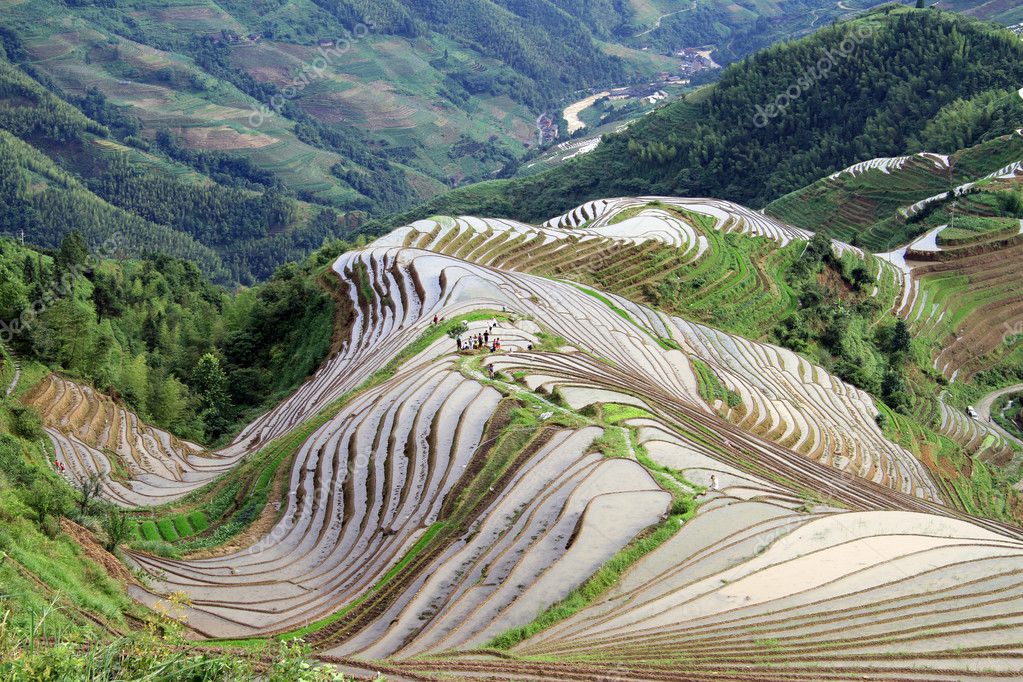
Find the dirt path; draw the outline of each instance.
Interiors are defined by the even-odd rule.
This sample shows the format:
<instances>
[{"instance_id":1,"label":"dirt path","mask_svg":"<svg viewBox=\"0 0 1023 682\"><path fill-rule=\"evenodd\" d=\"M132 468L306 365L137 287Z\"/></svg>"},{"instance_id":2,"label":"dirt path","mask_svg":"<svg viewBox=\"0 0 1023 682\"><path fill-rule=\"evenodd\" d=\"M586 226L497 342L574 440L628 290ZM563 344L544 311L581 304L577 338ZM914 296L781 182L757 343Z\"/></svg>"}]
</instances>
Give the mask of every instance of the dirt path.
<instances>
[{"instance_id":1,"label":"dirt path","mask_svg":"<svg viewBox=\"0 0 1023 682\"><path fill-rule=\"evenodd\" d=\"M5 390L5 397L10 397L16 389L20 379L21 373L21 366L19 361L6 346L4 347L14 366L15 371L12 380Z\"/></svg>"},{"instance_id":2,"label":"dirt path","mask_svg":"<svg viewBox=\"0 0 1023 682\"><path fill-rule=\"evenodd\" d=\"M681 13L694 10L697 5L697 1L694 0L690 7L660 15L656 20L651 28L645 30L632 36L634 39L650 33L661 26L663 19Z\"/></svg>"}]
</instances>

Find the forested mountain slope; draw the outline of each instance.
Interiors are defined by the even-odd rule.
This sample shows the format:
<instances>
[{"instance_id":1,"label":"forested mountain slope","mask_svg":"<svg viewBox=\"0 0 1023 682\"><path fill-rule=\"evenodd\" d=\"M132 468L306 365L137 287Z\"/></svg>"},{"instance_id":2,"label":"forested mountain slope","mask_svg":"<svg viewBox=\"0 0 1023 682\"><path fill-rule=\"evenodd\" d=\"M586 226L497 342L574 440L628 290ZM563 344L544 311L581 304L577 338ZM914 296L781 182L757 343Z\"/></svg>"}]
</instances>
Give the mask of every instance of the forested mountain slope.
<instances>
[{"instance_id":1,"label":"forested mountain slope","mask_svg":"<svg viewBox=\"0 0 1023 682\"><path fill-rule=\"evenodd\" d=\"M0 14L2 127L44 155L33 161L67 174L64 189L12 180L4 187L15 219L2 224L6 234L25 232L36 244L53 248L74 228L96 243L121 224L131 253L140 254L140 245L193 260L222 282L247 282L268 277L279 264L303 258L324 240L356 229L366 217L407 208L454 185L489 176L536 143L535 117L543 108L575 89L592 84L619 82L661 67L645 54L632 63L604 54L575 17L543 1L505 9L489 3L419 6L415 18L396 3L351 5L305 2L285 8L239 3L66 3L41 0L29 3L4 3ZM63 210L56 196L73 182L82 211ZM25 150L5 156L25 170Z\"/></svg>"},{"instance_id":2,"label":"forested mountain slope","mask_svg":"<svg viewBox=\"0 0 1023 682\"><path fill-rule=\"evenodd\" d=\"M95 245L121 225L126 251L141 254L142 245L195 261L221 282L246 282L266 278L282 263L303 257L326 238L346 235L361 227L367 216L405 209L455 183L487 176L520 156L534 135L532 111L582 85L629 77L653 66L604 56L577 24L596 8L569 3L419 5L311 6L307 23L281 12L238 5L175 7L75 5L71 11L80 28L68 31L66 10L43 1L11 5L3 20L2 126L30 148L8 141L7 165L21 170L3 187L12 218L2 229L53 249L74 228ZM861 159L950 146L957 149L1007 131L1021 104L1007 95L1020 79L1020 49L1007 35L947 12L887 8L829 29L798 43L776 47L729 69L719 85L664 108L609 139L597 150L547 174L505 183L482 183L445 195L421 212L471 212L541 218L593 196L648 193L720 196L758 205ZM758 107L769 107L827 49L836 50L850 34L856 48L797 98L782 116L758 118ZM374 28L355 23L362 11L373 16ZM504 36L501 41L476 39L488 31ZM80 211L63 210L69 201L87 207ZM552 27L549 32L526 30L532 24ZM42 173L52 181L28 182Z\"/></svg>"},{"instance_id":3,"label":"forested mountain slope","mask_svg":"<svg viewBox=\"0 0 1023 682\"><path fill-rule=\"evenodd\" d=\"M342 242L333 242L301 265L289 264L260 286L231 293L211 283L193 263L155 254L139 259L124 259L120 248L90 254L80 233L72 232L54 252L43 253L0 238L0 331L5 347L25 360L25 384L45 368L93 385L145 420L186 439L208 444L229 435L284 396L311 374L330 352L334 318L340 315L331 280L322 278L324 267L334 255L350 247Z\"/></svg>"},{"instance_id":4,"label":"forested mountain slope","mask_svg":"<svg viewBox=\"0 0 1023 682\"><path fill-rule=\"evenodd\" d=\"M546 108L575 90L652 74L661 64L637 51L630 61L605 53L583 21L546 0L526 2L332 3L304 0L282 7L244 3L177 2L169 6L146 2L70 3L40 1L5 4L0 28L19 41L19 57L69 96L82 97L92 87L142 125L140 134L150 140L162 129L174 135L185 149L228 151L278 175L292 191L341 208L381 212L403 208L443 190L449 183L485 177L524 152L535 141L534 118Z\"/></svg>"},{"instance_id":5,"label":"forested mountain slope","mask_svg":"<svg viewBox=\"0 0 1023 682\"><path fill-rule=\"evenodd\" d=\"M851 21L842 22L798 42L772 47L726 69L719 83L690 101L669 104L618 134L608 135L595 151L542 174L508 182L487 183L453 192L431 203L426 211L483 212L540 219L589 198L637 193L719 197L757 206L864 159L921 151L922 138L952 148L928 151L955 151L960 145L941 139L941 131L981 122L974 141L1010 132L1023 104L1015 94L1023 80L1023 43L1012 33L972 19L945 12L888 6ZM978 118L975 113L992 107L1010 114ZM833 56L819 72L816 65L829 53Z\"/></svg>"},{"instance_id":6,"label":"forested mountain slope","mask_svg":"<svg viewBox=\"0 0 1023 682\"><path fill-rule=\"evenodd\" d=\"M98 251L107 243L107 255L160 253L190 260L221 284L267 278L281 263L302 258L329 238L350 231L354 225L343 221L339 210L298 201L272 172L239 158L216 151L195 152L182 148L171 136L158 136L155 143L132 141L139 124L92 89L82 98L59 97L30 76L24 69L0 56L0 196L0 232L52 249L74 230L85 237L90 250Z\"/></svg>"}]
</instances>

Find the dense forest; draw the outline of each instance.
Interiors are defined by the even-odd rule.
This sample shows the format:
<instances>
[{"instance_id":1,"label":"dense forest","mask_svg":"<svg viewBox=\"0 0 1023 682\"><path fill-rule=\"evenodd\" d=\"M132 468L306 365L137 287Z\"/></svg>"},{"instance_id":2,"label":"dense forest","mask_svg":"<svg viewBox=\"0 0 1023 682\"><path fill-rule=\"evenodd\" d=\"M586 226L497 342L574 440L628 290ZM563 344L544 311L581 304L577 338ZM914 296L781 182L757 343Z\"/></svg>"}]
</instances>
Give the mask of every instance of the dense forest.
<instances>
[{"instance_id":1,"label":"dense forest","mask_svg":"<svg viewBox=\"0 0 1023 682\"><path fill-rule=\"evenodd\" d=\"M422 213L474 213L511 216L529 220L546 219L587 200L607 196L653 194L716 197L756 206L864 159L901 154L934 144L928 151L942 152L1011 132L1021 119L1023 104L1014 92L1023 81L1023 44L1012 33L956 14L889 5L853 21L839 23L801 41L775 46L725 69L720 82L694 101L671 103L618 134L606 135L598 150L540 175L460 189L434 200Z\"/></svg>"},{"instance_id":2,"label":"dense forest","mask_svg":"<svg viewBox=\"0 0 1023 682\"><path fill-rule=\"evenodd\" d=\"M209 281L194 264L158 254L130 261L102 258L91 252L80 232L71 232L52 253L36 251L6 239L0 240L0 320L4 320L3 338L18 355L87 382L119 398L144 418L187 438L213 444L279 400L319 367L331 345L335 307L329 280L319 275L349 245L336 241L320 249L304 263L284 266L265 284L232 295Z\"/></svg>"},{"instance_id":3,"label":"dense forest","mask_svg":"<svg viewBox=\"0 0 1023 682\"><path fill-rule=\"evenodd\" d=\"M221 283L251 283L268 278L283 263L300 260L327 240L347 234L352 228L333 207L304 205L269 172L243 158L214 151L185 150L166 130L149 140L138 136L139 124L94 89L79 98L62 98L0 54L0 233L18 237L23 233L36 245L55 249L70 232L80 232L92 248L116 234L118 253L137 256L158 252L197 263L204 273ZM364 183L369 193L388 186L386 169L376 183ZM402 202L381 190L382 206L393 210ZM7 36L10 51L17 53L16 37ZM360 208L377 208L371 203Z\"/></svg>"},{"instance_id":4,"label":"dense forest","mask_svg":"<svg viewBox=\"0 0 1023 682\"><path fill-rule=\"evenodd\" d=\"M670 6L676 10L661 17L660 23L644 31L639 26L631 26L621 32L631 35L640 34L633 40L657 50L672 51L695 46L714 46L714 61L727 64L778 41L809 33L823 26L854 9L870 7L873 3L854 0L838 4L824 0L763 0L734 2L730 0L682 0Z\"/></svg>"},{"instance_id":5,"label":"dense forest","mask_svg":"<svg viewBox=\"0 0 1023 682\"><path fill-rule=\"evenodd\" d=\"M497 59L509 67L507 72L463 69L450 72L450 77L471 93L505 94L536 109L548 107L570 91L602 84L620 83L630 75L622 60L604 53L596 43L591 26L606 37L625 12L622 1L582 2L578 0L385 0L381 1L343 0L332 2L317 0L318 5L329 12L349 30L361 23L372 24L375 30L411 38L431 32L437 32L460 43L470 45L481 54Z\"/></svg>"}]
</instances>

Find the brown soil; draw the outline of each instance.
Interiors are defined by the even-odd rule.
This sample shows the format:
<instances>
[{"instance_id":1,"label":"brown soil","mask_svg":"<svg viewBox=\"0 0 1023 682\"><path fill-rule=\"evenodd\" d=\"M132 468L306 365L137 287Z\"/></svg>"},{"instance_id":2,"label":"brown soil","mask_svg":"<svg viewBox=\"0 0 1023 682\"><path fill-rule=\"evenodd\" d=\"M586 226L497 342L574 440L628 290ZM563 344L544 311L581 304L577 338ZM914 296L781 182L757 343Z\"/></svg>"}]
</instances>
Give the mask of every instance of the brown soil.
<instances>
[{"instance_id":1,"label":"brown soil","mask_svg":"<svg viewBox=\"0 0 1023 682\"><path fill-rule=\"evenodd\" d=\"M66 518L61 518L60 523L62 531L72 538L87 557L103 567L108 574L125 586L138 584L131 572L114 556L108 552L95 538L89 530Z\"/></svg>"},{"instance_id":2,"label":"brown soil","mask_svg":"<svg viewBox=\"0 0 1023 682\"><path fill-rule=\"evenodd\" d=\"M818 278L821 285L831 292L837 293L842 300L846 300L856 297L856 292L852 287L841 275L835 268L828 266L823 269Z\"/></svg>"},{"instance_id":3,"label":"brown soil","mask_svg":"<svg viewBox=\"0 0 1023 682\"><path fill-rule=\"evenodd\" d=\"M258 149L277 143L277 139L260 133L242 134L225 125L217 127L199 127L178 129L178 131L184 138L188 146L208 150Z\"/></svg>"},{"instance_id":4,"label":"brown soil","mask_svg":"<svg viewBox=\"0 0 1023 682\"><path fill-rule=\"evenodd\" d=\"M170 8L158 10L153 13L158 19L165 21L177 21L214 18L214 13L209 8L201 7L181 7L179 8Z\"/></svg>"},{"instance_id":5,"label":"brown soil","mask_svg":"<svg viewBox=\"0 0 1023 682\"><path fill-rule=\"evenodd\" d=\"M931 471L939 476L948 480L957 480L961 477L959 472L951 461L938 461L934 454L935 447L931 444L927 443L922 445L919 449L919 456L921 460Z\"/></svg>"},{"instance_id":6,"label":"brown soil","mask_svg":"<svg viewBox=\"0 0 1023 682\"><path fill-rule=\"evenodd\" d=\"M351 299L342 291L339 279L331 267L326 267L317 278L318 285L334 299L336 306L333 335L331 345L330 356L334 355L340 351L345 341L350 340L352 325L354 318L354 311Z\"/></svg>"}]
</instances>

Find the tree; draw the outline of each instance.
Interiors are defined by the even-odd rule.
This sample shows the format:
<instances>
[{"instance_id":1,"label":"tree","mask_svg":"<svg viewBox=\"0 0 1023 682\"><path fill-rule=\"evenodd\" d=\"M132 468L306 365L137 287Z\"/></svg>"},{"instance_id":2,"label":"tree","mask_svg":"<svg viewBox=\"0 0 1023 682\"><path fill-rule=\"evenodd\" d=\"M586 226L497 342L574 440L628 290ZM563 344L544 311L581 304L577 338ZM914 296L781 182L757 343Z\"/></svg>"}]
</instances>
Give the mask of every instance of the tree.
<instances>
[{"instance_id":1,"label":"tree","mask_svg":"<svg viewBox=\"0 0 1023 682\"><path fill-rule=\"evenodd\" d=\"M155 422L171 430L178 431L180 424L187 410L187 389L175 376L167 376L162 379L158 377L150 382L150 392L147 402L148 411Z\"/></svg>"},{"instance_id":2,"label":"tree","mask_svg":"<svg viewBox=\"0 0 1023 682\"><path fill-rule=\"evenodd\" d=\"M102 493L103 483L101 476L95 472L91 472L87 477L78 480L75 486L79 494L78 505L80 516L86 516Z\"/></svg>"},{"instance_id":3,"label":"tree","mask_svg":"<svg viewBox=\"0 0 1023 682\"><path fill-rule=\"evenodd\" d=\"M858 290L862 290L865 286L873 281L867 269L863 264L858 264L851 272L852 285Z\"/></svg>"},{"instance_id":4,"label":"tree","mask_svg":"<svg viewBox=\"0 0 1023 682\"><path fill-rule=\"evenodd\" d=\"M894 327L892 334L889 350L889 354L893 356L901 355L909 352L911 345L911 336L908 329L908 325L902 320L898 320Z\"/></svg>"},{"instance_id":5,"label":"tree","mask_svg":"<svg viewBox=\"0 0 1023 682\"><path fill-rule=\"evenodd\" d=\"M102 526L107 537L105 548L108 552L113 553L123 542L129 538L132 528L131 521L125 512L116 509L110 508L104 517Z\"/></svg>"},{"instance_id":6,"label":"tree","mask_svg":"<svg viewBox=\"0 0 1023 682\"><path fill-rule=\"evenodd\" d=\"M62 241L58 253L55 258L55 261L59 272L68 272L81 267L85 264L89 254L85 240L81 233L76 230L69 233Z\"/></svg>"},{"instance_id":7,"label":"tree","mask_svg":"<svg viewBox=\"0 0 1023 682\"><path fill-rule=\"evenodd\" d=\"M886 371L881 386L881 396L884 402L890 407L902 413L907 413L911 405L910 396L905 382L901 374L894 367L889 367Z\"/></svg>"},{"instance_id":8,"label":"tree","mask_svg":"<svg viewBox=\"0 0 1023 682\"><path fill-rule=\"evenodd\" d=\"M28 405L14 404L9 409L12 418L11 431L25 440L36 441L45 437L42 417L38 410Z\"/></svg>"},{"instance_id":9,"label":"tree","mask_svg":"<svg viewBox=\"0 0 1023 682\"><path fill-rule=\"evenodd\" d=\"M829 261L832 256L832 247L830 239L822 231L814 234L808 243L803 255L803 258L814 264L823 263Z\"/></svg>"},{"instance_id":10,"label":"tree","mask_svg":"<svg viewBox=\"0 0 1023 682\"><path fill-rule=\"evenodd\" d=\"M39 524L43 523L47 517L60 515L64 513L67 507L64 498L60 496L52 483L42 479L36 479L26 492L24 501L36 514Z\"/></svg>"},{"instance_id":11,"label":"tree","mask_svg":"<svg viewBox=\"0 0 1023 682\"><path fill-rule=\"evenodd\" d=\"M133 405L140 408L144 406L147 395L147 388L149 381L149 375L145 353L140 353L135 356L122 361L119 386L124 398Z\"/></svg>"},{"instance_id":12,"label":"tree","mask_svg":"<svg viewBox=\"0 0 1023 682\"><path fill-rule=\"evenodd\" d=\"M230 402L227 392L227 378L217 357L210 352L201 357L194 370L192 384L198 400L199 413L206 427L208 434L213 437L223 434L229 426Z\"/></svg>"},{"instance_id":13,"label":"tree","mask_svg":"<svg viewBox=\"0 0 1023 682\"><path fill-rule=\"evenodd\" d=\"M924 9L926 6L926 0L917 0L916 4L916 8L919 9Z\"/></svg>"},{"instance_id":14,"label":"tree","mask_svg":"<svg viewBox=\"0 0 1023 682\"><path fill-rule=\"evenodd\" d=\"M797 279L802 279L813 273L819 272L822 264L829 262L833 256L832 251L831 241L824 233L816 233L808 242L801 257L793 266L793 273Z\"/></svg>"},{"instance_id":15,"label":"tree","mask_svg":"<svg viewBox=\"0 0 1023 682\"><path fill-rule=\"evenodd\" d=\"M1023 218L1023 191L1006 190L996 193L1001 208L1012 217Z\"/></svg>"},{"instance_id":16,"label":"tree","mask_svg":"<svg viewBox=\"0 0 1023 682\"><path fill-rule=\"evenodd\" d=\"M115 276L98 273L93 280L93 302L96 308L97 316L101 319L108 317L116 317L122 315L124 308L123 302L124 296L123 285Z\"/></svg>"},{"instance_id":17,"label":"tree","mask_svg":"<svg viewBox=\"0 0 1023 682\"><path fill-rule=\"evenodd\" d=\"M6 264L0 264L0 319L6 321L15 318L28 307L28 292L26 287Z\"/></svg>"},{"instance_id":18,"label":"tree","mask_svg":"<svg viewBox=\"0 0 1023 682\"><path fill-rule=\"evenodd\" d=\"M21 442L13 436L7 433L0 433L0 470L8 483L25 489L37 478L37 471L28 464Z\"/></svg>"},{"instance_id":19,"label":"tree","mask_svg":"<svg viewBox=\"0 0 1023 682\"><path fill-rule=\"evenodd\" d=\"M91 307L80 303L70 298L64 298L55 303L41 314L36 322L30 329L33 349L37 355L47 361L56 363L67 369L76 369L88 350L93 323Z\"/></svg>"}]
</instances>

